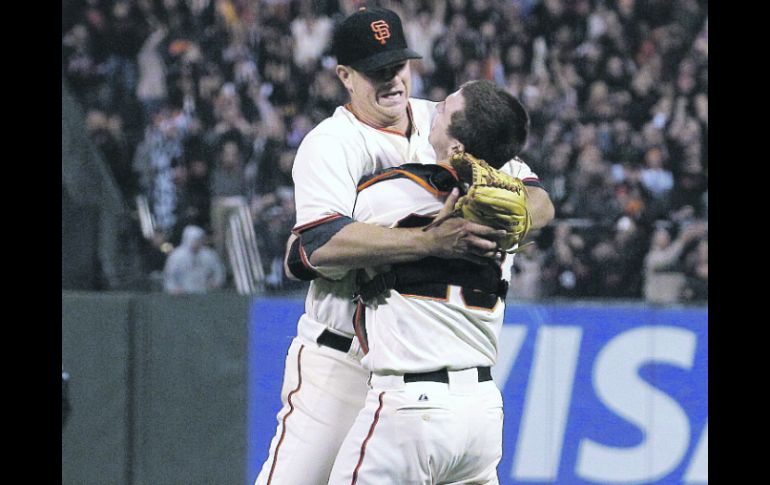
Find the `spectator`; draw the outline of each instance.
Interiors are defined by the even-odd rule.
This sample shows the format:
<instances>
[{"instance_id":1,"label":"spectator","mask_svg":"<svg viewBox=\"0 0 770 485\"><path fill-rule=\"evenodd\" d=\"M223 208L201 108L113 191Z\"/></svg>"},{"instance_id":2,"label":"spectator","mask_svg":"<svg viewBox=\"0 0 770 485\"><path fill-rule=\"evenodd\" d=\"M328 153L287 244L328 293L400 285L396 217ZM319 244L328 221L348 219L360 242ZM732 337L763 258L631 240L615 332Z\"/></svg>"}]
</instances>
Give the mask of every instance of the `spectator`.
<instances>
[{"instance_id":1,"label":"spectator","mask_svg":"<svg viewBox=\"0 0 770 485\"><path fill-rule=\"evenodd\" d=\"M593 258L593 273L601 278L602 282L593 296L627 298L639 298L642 293L643 277L642 273L644 256L647 250L648 237L644 227L639 225L630 217L624 215L620 217L615 226L614 234L608 242L610 257L606 259L599 257Z\"/></svg>"},{"instance_id":2,"label":"spectator","mask_svg":"<svg viewBox=\"0 0 770 485\"><path fill-rule=\"evenodd\" d=\"M536 300L542 298L543 294L541 281L542 267L544 263L544 256L535 243L534 244L524 246L524 249L518 254L514 260L512 271L512 277L510 283L510 296L514 298L518 298L526 300Z\"/></svg>"},{"instance_id":3,"label":"spectator","mask_svg":"<svg viewBox=\"0 0 770 485\"><path fill-rule=\"evenodd\" d=\"M167 293L176 294L206 293L222 286L225 279L225 270L217 253L204 245L205 232L199 227L190 225L184 229L181 245L172 251L167 260L164 269L164 288Z\"/></svg>"},{"instance_id":4,"label":"spectator","mask_svg":"<svg viewBox=\"0 0 770 485\"><path fill-rule=\"evenodd\" d=\"M295 224L294 188L284 186L278 188L275 192L270 194L270 202L263 206L255 219L255 231L259 244L262 260L266 274L266 281L268 288L280 288L284 282L284 272L283 263L286 240L285 235L290 233Z\"/></svg>"},{"instance_id":5,"label":"spectator","mask_svg":"<svg viewBox=\"0 0 770 485\"><path fill-rule=\"evenodd\" d=\"M404 28L407 44L413 50L422 56L421 60L415 62L414 69L424 76L429 76L435 71L435 63L431 54L435 42L445 31L443 20L446 10L446 0L431 2L431 8L422 7L415 14L404 16ZM414 3L408 3L404 6L414 5Z\"/></svg>"},{"instance_id":6,"label":"spectator","mask_svg":"<svg viewBox=\"0 0 770 485\"><path fill-rule=\"evenodd\" d=\"M544 256L542 279L548 294L553 296L572 297L586 296L585 292L588 287L588 282L591 277L590 267L588 263L588 258L585 252L587 243L583 237L575 233L569 223L561 222L556 225L553 243Z\"/></svg>"},{"instance_id":7,"label":"spectator","mask_svg":"<svg viewBox=\"0 0 770 485\"><path fill-rule=\"evenodd\" d=\"M107 37L105 43L109 50L109 55L106 65L107 82L112 88L112 102L120 112L126 104L131 102L131 96L136 90L138 79L138 68L136 59L147 33L147 27L137 8L127 0L118 0L113 3L109 13Z\"/></svg>"},{"instance_id":8,"label":"spectator","mask_svg":"<svg viewBox=\"0 0 770 485\"><path fill-rule=\"evenodd\" d=\"M244 179L243 175L244 163L239 144L234 140L228 140L223 143L219 153L217 164L212 174L211 185L211 193L214 198L219 197L245 196L247 190L244 184Z\"/></svg>"},{"instance_id":9,"label":"spectator","mask_svg":"<svg viewBox=\"0 0 770 485\"><path fill-rule=\"evenodd\" d=\"M615 221L627 215L643 235L657 219L673 224L707 215L708 157L708 6L702 0L593 2L589 1L390 0L385 4L402 12L409 43L424 56L413 70L413 90L439 101L468 77L485 77L505 86L522 99L531 116L530 142L522 156L540 175L551 191L558 217L587 219L570 230L584 242L581 259L591 273L589 256L598 244L598 254L615 254ZM277 167L281 152L296 145L308 128L331 114L345 97L328 54L328 27L363 4L357 0L315 2L278 0L260 2L153 0L64 2L63 6L62 71L86 113L96 111L108 116L108 134L101 119L90 131L126 196L139 191L149 198L162 241L189 223L206 226L208 217L185 218L197 210L199 215L216 195L200 187L205 178L212 189L221 146L234 139L245 164L246 195L258 220L277 205L276 187L288 187ZM580 277L570 295L588 295L600 290L580 286L597 280ZM200 132L193 135L179 122L183 117L200 120ZM181 164L188 170L185 184L175 185L173 174ZM133 160L140 183L130 181L124 160ZM543 291L565 294L546 277ZM258 234L267 232L268 218L259 223Z\"/></svg>"},{"instance_id":10,"label":"spectator","mask_svg":"<svg viewBox=\"0 0 770 485\"><path fill-rule=\"evenodd\" d=\"M702 236L705 228L701 225L692 225L682 230L673 242L667 228L660 227L653 232L651 247L644 260L644 297L646 301L657 303L671 303L679 301L685 283L685 279L680 262L681 256L688 244L696 238Z\"/></svg>"},{"instance_id":11,"label":"spectator","mask_svg":"<svg viewBox=\"0 0 770 485\"><path fill-rule=\"evenodd\" d=\"M174 180L174 166L179 164L183 154L183 142L190 118L181 113L169 111L164 109L154 117L153 124L147 128L144 138L134 154L133 167L139 177L141 192L148 198L159 231L168 234L172 231L177 221L177 215L178 187Z\"/></svg>"},{"instance_id":12,"label":"spectator","mask_svg":"<svg viewBox=\"0 0 770 485\"><path fill-rule=\"evenodd\" d=\"M664 155L662 150L658 147L651 147L645 155L645 163L646 165L641 174L641 181L645 188L656 198L660 199L666 197L673 187L674 182L672 173L664 167Z\"/></svg>"},{"instance_id":13,"label":"spectator","mask_svg":"<svg viewBox=\"0 0 770 485\"><path fill-rule=\"evenodd\" d=\"M118 115L108 116L102 111L94 109L88 112L86 118L86 130L105 161L125 199L130 201L137 192L135 176L131 166L130 151L122 131L122 120Z\"/></svg>"},{"instance_id":14,"label":"spectator","mask_svg":"<svg viewBox=\"0 0 770 485\"><path fill-rule=\"evenodd\" d=\"M547 190L555 206L557 217L574 216L575 206L569 203L569 197L572 192L572 180L569 167L572 150L571 145L563 142L555 145L548 143L545 145L553 147L547 150L548 155L543 157L547 160L547 164L543 173L542 179Z\"/></svg>"},{"instance_id":15,"label":"spectator","mask_svg":"<svg viewBox=\"0 0 770 485\"><path fill-rule=\"evenodd\" d=\"M162 107L167 98L166 67L159 49L160 44L167 35L166 29L161 27L156 29L143 44L138 56L139 78L137 88L137 96L144 109L144 118L148 123Z\"/></svg>"},{"instance_id":16,"label":"spectator","mask_svg":"<svg viewBox=\"0 0 770 485\"><path fill-rule=\"evenodd\" d=\"M305 69L316 65L331 38L333 24L330 18L318 13L310 1L305 0L300 3L300 12L298 17L291 21L290 27L293 43L293 59L296 66Z\"/></svg>"},{"instance_id":17,"label":"spectator","mask_svg":"<svg viewBox=\"0 0 770 485\"><path fill-rule=\"evenodd\" d=\"M647 251L649 238L646 227L638 223L633 218L623 215L615 225L615 234L613 240L613 244L620 257L619 286L611 287L605 287L603 291L595 296L616 296L622 298L633 298L641 296L643 279L642 270L644 262L644 256ZM596 269L596 273L601 273L602 268L601 263Z\"/></svg>"},{"instance_id":18,"label":"spectator","mask_svg":"<svg viewBox=\"0 0 770 485\"><path fill-rule=\"evenodd\" d=\"M207 163L199 157L195 157L186 167L186 176L185 191L182 196L180 204L182 216L183 226L194 225L210 230L210 202L209 171Z\"/></svg>"},{"instance_id":19,"label":"spectator","mask_svg":"<svg viewBox=\"0 0 770 485\"><path fill-rule=\"evenodd\" d=\"M708 298L708 240L702 237L698 242L694 250L685 258L684 272L686 280L682 293L683 300L689 302L707 302Z\"/></svg>"},{"instance_id":20,"label":"spectator","mask_svg":"<svg viewBox=\"0 0 770 485\"><path fill-rule=\"evenodd\" d=\"M214 234L215 248L220 256L225 257L226 253L225 240L225 235L227 231L227 214L231 208L246 204L248 188L245 183L244 162L240 147L235 140L224 141L218 157L217 164L211 175L210 183L211 205L210 219Z\"/></svg>"}]
</instances>

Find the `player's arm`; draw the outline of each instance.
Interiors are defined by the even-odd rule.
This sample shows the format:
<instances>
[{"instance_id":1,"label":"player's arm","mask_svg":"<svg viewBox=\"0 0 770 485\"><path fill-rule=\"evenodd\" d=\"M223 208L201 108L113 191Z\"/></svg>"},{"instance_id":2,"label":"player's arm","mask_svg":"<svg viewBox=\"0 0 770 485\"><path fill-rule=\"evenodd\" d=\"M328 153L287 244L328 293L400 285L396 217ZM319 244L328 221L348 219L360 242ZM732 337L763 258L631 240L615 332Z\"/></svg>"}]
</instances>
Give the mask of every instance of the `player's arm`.
<instances>
[{"instance_id":1,"label":"player's arm","mask_svg":"<svg viewBox=\"0 0 770 485\"><path fill-rule=\"evenodd\" d=\"M322 266L344 266L354 268L415 261L430 256L453 259L460 258L482 263L484 258L494 257L497 247L496 243L487 238L500 237L506 233L502 230L498 230L460 218L451 218L425 232L420 228L387 228L360 222L351 222L329 239L327 243L315 250L310 259L311 264ZM448 197L444 208L437 217L452 210L459 194L455 193Z\"/></svg>"},{"instance_id":2,"label":"player's arm","mask_svg":"<svg viewBox=\"0 0 770 485\"><path fill-rule=\"evenodd\" d=\"M549 195L540 182L538 177L532 170L527 163L523 161L520 157L516 157L500 169L522 180L527 190L528 201L527 205L532 219L531 229L538 229L547 225L555 216L555 209Z\"/></svg>"},{"instance_id":3,"label":"player's arm","mask_svg":"<svg viewBox=\"0 0 770 485\"><path fill-rule=\"evenodd\" d=\"M298 282L301 278L294 274L290 265L290 259L292 250L295 246L297 244L298 236L292 233L288 238L285 250L284 265L284 273L287 278Z\"/></svg>"},{"instance_id":4,"label":"player's arm","mask_svg":"<svg viewBox=\"0 0 770 485\"><path fill-rule=\"evenodd\" d=\"M497 245L487 238L500 238L506 231L491 228L460 218L452 218L426 231L419 228L387 228L338 216L334 221L304 230L287 241L287 254L284 262L286 274L302 280L310 280L320 275L335 280L350 270L364 267L415 261L428 256L433 256L452 259L459 258L481 263L487 258L495 257ZM444 207L437 217L450 213L460 194L455 190L447 199Z\"/></svg>"},{"instance_id":5,"label":"player's arm","mask_svg":"<svg viewBox=\"0 0 770 485\"><path fill-rule=\"evenodd\" d=\"M361 157L355 151L355 147L340 144L338 138L321 135L308 135L299 147L293 171L298 224L292 231L299 238L289 243L286 260L287 272L302 280L308 280L318 276L339 280L351 269L418 260L428 255L450 258L463 258L477 261L481 257L492 257L497 245L484 237L491 238L501 231L460 219L448 221L427 231L414 228L387 228L355 221L352 217L357 196L357 185L364 171L359 161Z\"/></svg>"},{"instance_id":6,"label":"player's arm","mask_svg":"<svg viewBox=\"0 0 770 485\"><path fill-rule=\"evenodd\" d=\"M528 199L527 205L532 219L531 229L538 229L547 225L555 217L555 208L546 190L537 186L526 186Z\"/></svg>"}]
</instances>

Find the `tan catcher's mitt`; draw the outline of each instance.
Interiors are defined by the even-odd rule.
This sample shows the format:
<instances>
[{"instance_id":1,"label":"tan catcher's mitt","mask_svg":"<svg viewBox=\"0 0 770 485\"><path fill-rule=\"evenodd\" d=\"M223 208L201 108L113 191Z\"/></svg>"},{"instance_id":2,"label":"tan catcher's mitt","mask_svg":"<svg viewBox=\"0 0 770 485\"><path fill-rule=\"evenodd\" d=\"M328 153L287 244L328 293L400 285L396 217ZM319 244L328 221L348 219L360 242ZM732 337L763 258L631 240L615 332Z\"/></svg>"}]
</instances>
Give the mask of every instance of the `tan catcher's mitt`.
<instances>
[{"instance_id":1,"label":"tan catcher's mitt","mask_svg":"<svg viewBox=\"0 0 770 485\"><path fill-rule=\"evenodd\" d=\"M527 191L521 179L511 176L492 167L483 160L478 159L468 153L461 152L453 155L449 161L461 180L469 185L466 195L462 196L455 205L454 213L468 220L499 229L507 230L507 235L498 240L499 248L509 253L518 252L518 249L510 250L513 246L519 243L528 233L531 225L531 218L527 204Z\"/></svg>"}]
</instances>

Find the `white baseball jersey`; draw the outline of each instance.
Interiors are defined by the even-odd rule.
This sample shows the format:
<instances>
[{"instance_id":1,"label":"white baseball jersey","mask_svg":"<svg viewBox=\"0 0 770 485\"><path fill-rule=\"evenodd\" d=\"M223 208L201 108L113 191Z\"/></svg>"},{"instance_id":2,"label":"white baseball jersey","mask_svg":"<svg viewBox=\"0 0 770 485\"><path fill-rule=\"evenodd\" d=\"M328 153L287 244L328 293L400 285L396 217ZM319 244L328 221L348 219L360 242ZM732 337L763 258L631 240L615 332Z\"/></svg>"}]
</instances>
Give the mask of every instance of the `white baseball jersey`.
<instances>
[{"instance_id":1,"label":"white baseball jersey","mask_svg":"<svg viewBox=\"0 0 770 485\"><path fill-rule=\"evenodd\" d=\"M326 485L339 447L364 404L367 393L368 372L360 366L360 352L356 338L347 353L316 343L318 338L326 329L349 338L354 336L352 320L355 309L353 279L344 276L339 282L318 278L311 282L305 305L305 313L300 317L297 334L287 353L281 394L282 408L277 415L276 433L270 445L268 455L256 480L255 485ZM379 169L409 162L435 163L435 153L427 140L436 102L410 99L413 132L409 138L392 131L377 129L360 122L348 107L339 107L331 117L323 121L305 137L298 150L293 169L297 215L297 231L342 216L352 217L356 199L358 179ZM313 268L324 276L337 278L345 274L330 268Z\"/></svg>"},{"instance_id":2,"label":"white baseball jersey","mask_svg":"<svg viewBox=\"0 0 770 485\"><path fill-rule=\"evenodd\" d=\"M365 321L369 352L362 358L362 364L366 369L378 374L398 374L430 371L445 368L452 370L494 365L497 353L497 342L503 319L504 302L497 300L490 309L473 305L467 289L448 284L444 295L401 294L394 289L366 307ZM369 185L359 193L354 212L354 220L394 228L411 216L433 215L443 207L445 197L410 178L391 178ZM504 166L502 170L529 183L537 180L536 174L522 161L515 159ZM513 255L506 255L501 262L502 278L510 282ZM371 275L384 271L386 267L366 270Z\"/></svg>"},{"instance_id":3,"label":"white baseball jersey","mask_svg":"<svg viewBox=\"0 0 770 485\"><path fill-rule=\"evenodd\" d=\"M363 367L372 372L366 402L341 445L329 478L329 485L393 485L443 483L472 483L482 485L498 485L497 466L502 456L503 403L501 394L489 374L489 369L496 361L498 337L502 323L504 303L497 299L485 299L488 308L475 308L459 286L438 285L448 288L443 296L406 295L393 289L366 308L366 331L369 349L362 361ZM443 207L443 195L418 179L381 177L377 182L362 185L354 213L355 220L392 227L398 226L400 221L435 213ZM536 175L521 161L512 161L503 169L531 184L538 184ZM508 254L503 263L503 278L509 279L513 256ZM446 380L424 374L446 368Z\"/></svg>"},{"instance_id":4,"label":"white baseball jersey","mask_svg":"<svg viewBox=\"0 0 770 485\"><path fill-rule=\"evenodd\" d=\"M338 107L334 114L322 122L305 137L298 150L292 172L295 185L297 219L295 231L341 216L353 217L356 203L358 180L378 170L407 163L435 163L435 153L428 140L430 125L435 112L435 102L410 98L410 114L414 131L409 138L394 131L375 128L359 120L349 107ZM313 342L325 327L347 336L353 336L352 318L356 307L352 302L354 290L354 274L334 268L314 268L322 275L338 281L331 281L319 278L312 281L306 298L305 311L298 324L298 333Z\"/></svg>"}]
</instances>

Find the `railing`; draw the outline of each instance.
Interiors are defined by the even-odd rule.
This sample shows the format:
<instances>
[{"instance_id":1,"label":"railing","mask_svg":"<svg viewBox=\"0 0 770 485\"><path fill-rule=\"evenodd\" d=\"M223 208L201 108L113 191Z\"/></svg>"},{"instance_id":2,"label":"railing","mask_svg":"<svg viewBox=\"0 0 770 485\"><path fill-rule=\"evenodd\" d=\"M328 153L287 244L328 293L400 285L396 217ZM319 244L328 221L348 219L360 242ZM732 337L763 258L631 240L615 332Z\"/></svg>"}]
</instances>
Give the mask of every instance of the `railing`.
<instances>
[{"instance_id":1,"label":"railing","mask_svg":"<svg viewBox=\"0 0 770 485\"><path fill-rule=\"evenodd\" d=\"M221 238L225 246L216 249L226 254L230 270L233 276L237 292L242 295L249 295L259 293L264 289L265 277L260 253L258 247L252 218L245 200L239 197L227 197L219 199L215 203L220 205L224 224L214 224L215 240ZM141 194L135 198L142 235L149 241L154 237L156 226L147 198Z\"/></svg>"},{"instance_id":2,"label":"railing","mask_svg":"<svg viewBox=\"0 0 770 485\"><path fill-rule=\"evenodd\" d=\"M238 293L243 295L256 294L264 289L265 276L254 230L253 222L248 208L245 202L240 201L228 206L225 214L227 223L225 237L225 244L228 258Z\"/></svg>"},{"instance_id":3,"label":"railing","mask_svg":"<svg viewBox=\"0 0 770 485\"><path fill-rule=\"evenodd\" d=\"M148 240L152 239L155 233L155 221L149 206L149 204L146 196L142 195L137 195L135 198L141 230L144 238Z\"/></svg>"}]
</instances>

